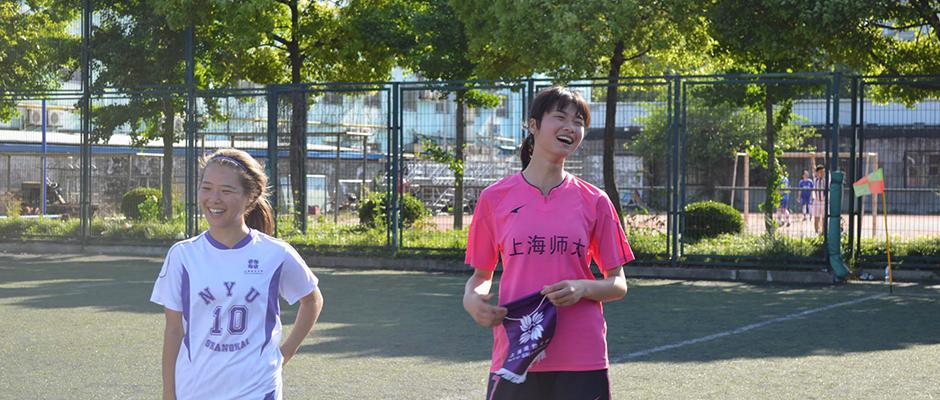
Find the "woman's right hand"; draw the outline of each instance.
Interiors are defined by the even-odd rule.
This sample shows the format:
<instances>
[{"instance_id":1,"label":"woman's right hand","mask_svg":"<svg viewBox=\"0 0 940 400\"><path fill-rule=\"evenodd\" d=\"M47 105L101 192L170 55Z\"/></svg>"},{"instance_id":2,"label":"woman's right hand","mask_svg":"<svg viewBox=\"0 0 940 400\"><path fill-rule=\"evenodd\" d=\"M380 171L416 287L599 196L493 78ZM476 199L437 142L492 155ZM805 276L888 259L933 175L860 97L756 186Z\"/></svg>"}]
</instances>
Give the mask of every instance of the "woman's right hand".
<instances>
[{"instance_id":1,"label":"woman's right hand","mask_svg":"<svg viewBox=\"0 0 940 400\"><path fill-rule=\"evenodd\" d=\"M504 307L496 306L489 303L493 298L494 294L481 295L474 292L465 294L463 302L464 308L479 325L486 327L492 327L500 325L508 310Z\"/></svg>"}]
</instances>

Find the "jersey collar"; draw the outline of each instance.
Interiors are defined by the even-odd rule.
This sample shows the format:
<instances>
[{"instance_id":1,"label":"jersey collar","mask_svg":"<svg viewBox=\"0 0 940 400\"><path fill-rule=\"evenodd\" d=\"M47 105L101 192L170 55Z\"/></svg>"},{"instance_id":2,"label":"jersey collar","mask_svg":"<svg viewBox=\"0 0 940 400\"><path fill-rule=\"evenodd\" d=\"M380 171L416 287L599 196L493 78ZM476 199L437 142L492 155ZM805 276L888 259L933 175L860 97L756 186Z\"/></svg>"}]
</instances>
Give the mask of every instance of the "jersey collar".
<instances>
[{"instance_id":1,"label":"jersey collar","mask_svg":"<svg viewBox=\"0 0 940 400\"><path fill-rule=\"evenodd\" d=\"M254 236L254 230L249 228L249 233L232 247L230 248L215 239L210 235L209 230L205 231L205 236L208 242L214 247L220 250L225 250L238 249L243 247L250 243Z\"/></svg>"}]
</instances>

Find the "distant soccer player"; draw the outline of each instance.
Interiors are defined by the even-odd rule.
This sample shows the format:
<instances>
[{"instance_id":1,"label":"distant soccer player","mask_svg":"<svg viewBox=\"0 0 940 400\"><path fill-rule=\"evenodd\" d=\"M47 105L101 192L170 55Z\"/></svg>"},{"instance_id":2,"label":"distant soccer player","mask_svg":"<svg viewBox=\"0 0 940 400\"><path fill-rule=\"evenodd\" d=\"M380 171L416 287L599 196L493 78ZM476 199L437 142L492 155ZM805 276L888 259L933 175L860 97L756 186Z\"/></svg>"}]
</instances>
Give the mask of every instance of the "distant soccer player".
<instances>
[{"instance_id":1,"label":"distant soccer player","mask_svg":"<svg viewBox=\"0 0 940 400\"><path fill-rule=\"evenodd\" d=\"M610 395L605 323L601 302L620 300L628 290L622 266L634 259L612 203L605 192L565 171L565 159L577 149L583 138L590 119L588 104L580 95L565 88L554 87L542 91L533 99L527 124L529 132L521 151L523 171L505 178L485 189L479 197L469 233L465 262L476 270L466 284L463 303L466 310L478 324L493 328L494 344L487 399L567 399L608 399ZM557 308L553 338L543 354L528 369L527 374L509 379L502 374L508 357L517 358L535 347L533 337L537 339L549 328L541 326L542 315L534 315L512 325L514 334L521 330L520 339L509 342L503 322L508 308L490 304L493 294L489 293L496 264L502 259L502 272L499 288L499 303L504 305L540 292ZM597 280L590 269L592 259L606 278Z\"/></svg>"},{"instance_id":2,"label":"distant soccer player","mask_svg":"<svg viewBox=\"0 0 940 400\"><path fill-rule=\"evenodd\" d=\"M803 169L802 178L799 182L798 185L800 189L800 198L801 212L803 216L803 221L805 221L809 218L812 201L812 190L814 187L813 180L811 180L809 171Z\"/></svg>"},{"instance_id":3,"label":"distant soccer player","mask_svg":"<svg viewBox=\"0 0 940 400\"><path fill-rule=\"evenodd\" d=\"M292 357L317 320L322 306L322 298L315 277L298 254L289 244L269 236L273 230L272 210L268 202L267 178L260 164L244 151L224 148L205 159L198 191L198 203L210 228L196 237L176 243L170 249L154 286L151 301L164 306L166 320L163 354L163 399L282 399L281 369ZM278 296L291 304L300 303L293 329L283 344Z\"/></svg>"},{"instance_id":4,"label":"distant soccer player","mask_svg":"<svg viewBox=\"0 0 940 400\"><path fill-rule=\"evenodd\" d=\"M821 165L817 165L815 169L815 173L813 181L814 190L812 191L811 202L811 215L813 216L815 232L821 235L824 231L824 222L826 214L826 210L825 210L827 194L824 189L826 184L825 175L825 167Z\"/></svg>"}]
</instances>

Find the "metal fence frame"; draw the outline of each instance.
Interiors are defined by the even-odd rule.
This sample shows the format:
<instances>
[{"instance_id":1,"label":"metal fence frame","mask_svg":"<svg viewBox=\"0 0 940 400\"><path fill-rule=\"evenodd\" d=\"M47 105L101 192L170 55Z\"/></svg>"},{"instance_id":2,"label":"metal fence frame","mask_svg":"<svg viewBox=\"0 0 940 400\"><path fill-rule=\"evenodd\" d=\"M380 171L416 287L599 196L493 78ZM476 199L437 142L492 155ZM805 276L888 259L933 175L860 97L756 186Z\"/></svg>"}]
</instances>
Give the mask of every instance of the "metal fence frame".
<instances>
[{"instance_id":1,"label":"metal fence frame","mask_svg":"<svg viewBox=\"0 0 940 400\"><path fill-rule=\"evenodd\" d=\"M198 213L195 197L199 128L197 124L199 99L248 96L263 99L267 106L268 172L276 184L277 160L282 157L283 149L278 146L278 100L294 93L308 95L380 92L385 99L386 152L384 161L386 194L391 199L387 222L386 242L375 247L377 251L393 254L402 251L418 252L435 250L416 247L403 242L401 208L404 126L402 101L406 93L428 89L448 91L468 87L480 89L511 89L523 92L523 114L537 90L551 83L546 78L509 81L405 82L319 83L297 85L277 85L248 89L197 90L189 79L189 85L104 90L87 86L80 91L7 91L0 94L7 101L55 99L77 99L81 117L81 178L80 183L81 227L78 241L84 244L94 240L89 233L91 217L91 174L89 170L93 148L90 140L92 104L98 95L122 96L144 94L185 96L186 235L191 236L197 233ZM720 255L697 259L684 253L681 239L684 228L688 166L685 153L687 104L690 89L698 85L767 84L800 84L826 86L826 112L825 151L830 172L839 165L840 147L847 147L852 155L848 160L847 184L860 177L866 140L864 119L866 88L877 85L902 85L927 81L940 86L940 76L913 76L843 77L839 72L805 74L717 75L625 77L613 85L623 88L640 85L661 85L666 91L668 109L665 124L669 128L668 183L666 189L668 197L666 254L650 255L668 265L697 264L725 265ZM841 251L855 258L861 245L861 200L847 202L849 227L846 232L848 246ZM841 97L839 89L848 85L851 108L851 120L839 122ZM572 82L569 86L603 88L611 85L605 77ZM914 268L935 268L938 260L931 258L912 258L902 261ZM734 257L735 264L764 265L768 260ZM881 259L857 259L863 265L873 265ZM826 259L800 261L824 264ZM306 230L306 218L298 228ZM305 195L298 200L305 203Z\"/></svg>"}]
</instances>

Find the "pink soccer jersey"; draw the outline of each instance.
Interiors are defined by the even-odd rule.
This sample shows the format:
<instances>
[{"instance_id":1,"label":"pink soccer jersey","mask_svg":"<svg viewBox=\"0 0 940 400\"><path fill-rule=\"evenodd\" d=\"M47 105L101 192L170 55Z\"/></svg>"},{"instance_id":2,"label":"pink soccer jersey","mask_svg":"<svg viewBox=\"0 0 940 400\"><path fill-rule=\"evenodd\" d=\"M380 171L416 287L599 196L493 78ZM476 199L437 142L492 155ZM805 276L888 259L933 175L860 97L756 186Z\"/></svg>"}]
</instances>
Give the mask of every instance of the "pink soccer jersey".
<instances>
[{"instance_id":1,"label":"pink soccer jersey","mask_svg":"<svg viewBox=\"0 0 940 400\"><path fill-rule=\"evenodd\" d=\"M546 197L523 177L521 172L501 180L487 188L480 195L470 228L465 262L474 268L494 270L500 257L502 261L502 276L499 283L499 303L504 304L539 291L545 286L562 280L579 279L595 279L589 266L592 258L605 276L608 270L622 266L635 259L611 203L605 193L596 187L569 174ZM582 298L576 305L558 308L555 335L542 360L532 365L529 371L587 371L607 368L606 324L600 302ZM496 372L503 363L508 347L506 333L500 325L493 329L494 341L491 371Z\"/></svg>"},{"instance_id":2,"label":"pink soccer jersey","mask_svg":"<svg viewBox=\"0 0 940 400\"><path fill-rule=\"evenodd\" d=\"M248 398L274 400L282 398L281 367L284 360L279 348L282 334L280 317L279 296L292 305L317 287L317 280L296 251L287 243L251 229L244 240L229 248L213 239L207 232L176 244L170 249L154 286L151 301L183 314L184 337L176 363L176 399Z\"/></svg>"}]
</instances>

